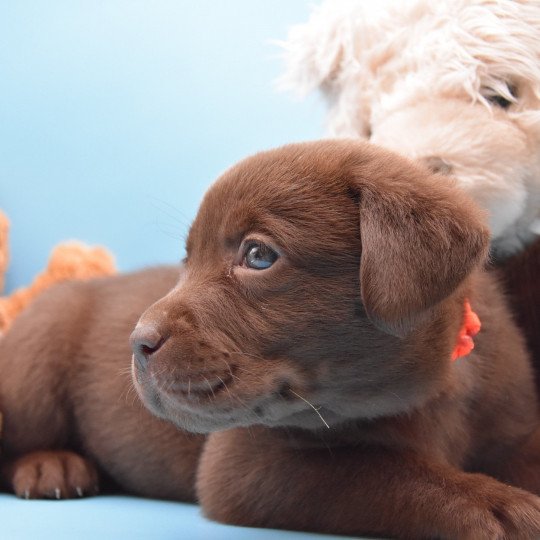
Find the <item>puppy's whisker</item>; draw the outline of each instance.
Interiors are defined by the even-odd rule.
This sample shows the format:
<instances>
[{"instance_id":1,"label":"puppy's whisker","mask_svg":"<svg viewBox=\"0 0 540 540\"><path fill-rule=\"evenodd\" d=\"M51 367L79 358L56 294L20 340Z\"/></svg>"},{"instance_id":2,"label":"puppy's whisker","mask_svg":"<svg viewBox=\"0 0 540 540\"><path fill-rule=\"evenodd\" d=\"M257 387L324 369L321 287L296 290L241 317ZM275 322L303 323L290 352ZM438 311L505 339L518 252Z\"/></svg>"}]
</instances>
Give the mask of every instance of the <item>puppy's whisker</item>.
<instances>
[{"instance_id":1,"label":"puppy's whisker","mask_svg":"<svg viewBox=\"0 0 540 540\"><path fill-rule=\"evenodd\" d=\"M127 375L131 376L132 369L130 365L129 367L124 367L118 370L118 373L121 375Z\"/></svg>"},{"instance_id":2,"label":"puppy's whisker","mask_svg":"<svg viewBox=\"0 0 540 540\"><path fill-rule=\"evenodd\" d=\"M218 379L221 383L229 395L231 399L235 399L234 398L229 389L227 385L222 378L216 375Z\"/></svg>"},{"instance_id":3,"label":"puppy's whisker","mask_svg":"<svg viewBox=\"0 0 540 540\"><path fill-rule=\"evenodd\" d=\"M133 384L129 384L122 392L120 396L119 400L124 400L124 403L128 404L128 402L130 406L133 406L138 397L138 395L135 388ZM129 402L129 398L132 397L131 402L130 404Z\"/></svg>"},{"instance_id":4,"label":"puppy's whisker","mask_svg":"<svg viewBox=\"0 0 540 540\"><path fill-rule=\"evenodd\" d=\"M173 386L174 386L175 382L176 382L174 378L171 378L167 385L166 386L166 392L170 391Z\"/></svg>"},{"instance_id":5,"label":"puppy's whisker","mask_svg":"<svg viewBox=\"0 0 540 540\"><path fill-rule=\"evenodd\" d=\"M129 391L129 386L122 390L118 398L118 400L119 402L125 399L126 403Z\"/></svg>"},{"instance_id":6,"label":"puppy's whisker","mask_svg":"<svg viewBox=\"0 0 540 540\"><path fill-rule=\"evenodd\" d=\"M215 400L215 393L211 384L207 378L203 376L203 378L207 384Z\"/></svg>"},{"instance_id":7,"label":"puppy's whisker","mask_svg":"<svg viewBox=\"0 0 540 540\"><path fill-rule=\"evenodd\" d=\"M124 399L125 399L126 404L128 399L130 391L135 391L132 380L131 375L131 369L130 367L129 374L129 378L119 396L118 400L120 401ZM125 374L129 373L127 372L127 370Z\"/></svg>"},{"instance_id":8,"label":"puppy's whisker","mask_svg":"<svg viewBox=\"0 0 540 540\"><path fill-rule=\"evenodd\" d=\"M159 231L159 232L172 239L176 241L180 241L184 240L183 236L174 231L173 232L166 230L163 226L156 222L155 225Z\"/></svg>"},{"instance_id":9,"label":"puppy's whisker","mask_svg":"<svg viewBox=\"0 0 540 540\"><path fill-rule=\"evenodd\" d=\"M236 379L238 380L240 379L236 376L234 374L230 364L229 363L225 358L222 358L223 361L227 367L228 370L231 377Z\"/></svg>"},{"instance_id":10,"label":"puppy's whisker","mask_svg":"<svg viewBox=\"0 0 540 540\"><path fill-rule=\"evenodd\" d=\"M133 397L130 406L133 407L135 403L135 402L139 402L139 397L137 392L134 386L131 386L131 387L130 391Z\"/></svg>"},{"instance_id":11,"label":"puppy's whisker","mask_svg":"<svg viewBox=\"0 0 540 540\"><path fill-rule=\"evenodd\" d=\"M316 407L310 402L305 398L300 395L291 389L289 389L289 392L295 395L309 405L316 413L327 428L330 429L330 427L323 417L319 411L320 411L320 407L318 408Z\"/></svg>"},{"instance_id":12,"label":"puppy's whisker","mask_svg":"<svg viewBox=\"0 0 540 540\"><path fill-rule=\"evenodd\" d=\"M169 217L174 221L186 228L190 227L189 226L189 220L185 213L184 213L178 208L166 201L158 198L154 196L151 196L151 203L154 208Z\"/></svg>"},{"instance_id":13,"label":"puppy's whisker","mask_svg":"<svg viewBox=\"0 0 540 540\"><path fill-rule=\"evenodd\" d=\"M151 376L155 378L161 377L165 372L166 374L167 369L166 367L162 367L160 370L154 371L152 372Z\"/></svg>"}]
</instances>

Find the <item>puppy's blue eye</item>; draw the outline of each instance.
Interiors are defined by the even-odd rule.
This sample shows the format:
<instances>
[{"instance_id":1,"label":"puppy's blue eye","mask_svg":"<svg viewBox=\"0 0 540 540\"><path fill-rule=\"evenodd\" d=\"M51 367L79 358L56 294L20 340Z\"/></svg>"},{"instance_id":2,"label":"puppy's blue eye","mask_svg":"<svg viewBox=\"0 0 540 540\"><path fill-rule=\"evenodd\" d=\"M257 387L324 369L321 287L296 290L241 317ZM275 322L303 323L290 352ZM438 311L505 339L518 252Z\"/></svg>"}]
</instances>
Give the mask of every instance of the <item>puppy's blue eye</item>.
<instances>
[{"instance_id":1,"label":"puppy's blue eye","mask_svg":"<svg viewBox=\"0 0 540 540\"><path fill-rule=\"evenodd\" d=\"M272 266L278 257L277 253L265 244L259 242L255 243L251 243L247 244L243 260L243 263L246 267L257 270L263 270Z\"/></svg>"}]
</instances>

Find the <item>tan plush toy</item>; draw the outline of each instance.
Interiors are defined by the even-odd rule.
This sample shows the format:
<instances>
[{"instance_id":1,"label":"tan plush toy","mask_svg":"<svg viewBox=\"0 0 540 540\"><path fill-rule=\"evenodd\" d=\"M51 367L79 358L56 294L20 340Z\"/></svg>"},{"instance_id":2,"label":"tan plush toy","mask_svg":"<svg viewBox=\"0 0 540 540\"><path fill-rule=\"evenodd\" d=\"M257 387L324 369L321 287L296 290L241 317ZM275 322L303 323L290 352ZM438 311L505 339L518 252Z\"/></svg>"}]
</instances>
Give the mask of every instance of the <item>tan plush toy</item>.
<instances>
[{"instance_id":1,"label":"tan plush toy","mask_svg":"<svg viewBox=\"0 0 540 540\"><path fill-rule=\"evenodd\" d=\"M92 248L77 242L67 242L56 246L52 252L46 269L34 279L33 283L27 287L20 288L10 295L0 298L0 335L4 334L15 318L31 301L34 297L53 284L63 281L74 279L85 279L112 274L116 271L113 257L107 250L101 247ZM8 260L8 220L0 211L0 291L3 290L4 278Z\"/></svg>"}]
</instances>

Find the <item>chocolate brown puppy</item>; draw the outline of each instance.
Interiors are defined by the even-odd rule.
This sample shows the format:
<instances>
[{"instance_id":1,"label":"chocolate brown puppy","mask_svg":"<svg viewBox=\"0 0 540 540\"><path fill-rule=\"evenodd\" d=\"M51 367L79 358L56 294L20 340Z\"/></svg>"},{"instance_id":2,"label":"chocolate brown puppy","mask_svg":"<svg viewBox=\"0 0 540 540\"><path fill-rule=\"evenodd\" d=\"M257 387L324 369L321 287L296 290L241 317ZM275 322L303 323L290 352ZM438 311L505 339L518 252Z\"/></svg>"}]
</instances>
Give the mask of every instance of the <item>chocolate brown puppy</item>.
<instances>
[{"instance_id":1,"label":"chocolate brown puppy","mask_svg":"<svg viewBox=\"0 0 540 540\"><path fill-rule=\"evenodd\" d=\"M137 493L190 500L195 491L208 517L229 523L350 534L371 534L409 538L535 538L540 531L540 436L533 376L523 339L512 320L496 280L483 270L488 235L478 210L464 195L395 155L355 141L326 141L289 146L254 156L227 171L206 195L188 238L184 269L152 270L135 275L62 286L44 296L20 318L0 344L0 405L5 415L5 478L21 496L72 496L94 490L97 476L93 463L123 487ZM483 323L471 354L451 361L469 302ZM140 311L157 300L141 317L131 337L135 386L144 403L161 421L125 395L130 356L126 338Z\"/></svg>"},{"instance_id":2,"label":"chocolate brown puppy","mask_svg":"<svg viewBox=\"0 0 540 540\"><path fill-rule=\"evenodd\" d=\"M524 341L514 325L495 280L483 270L488 235L478 211L462 194L397 157L358 143L338 141L291 146L258 155L230 169L207 193L188 237L185 272L178 286L143 315L132 337L136 385L148 408L181 428L210 434L204 447L197 478L198 495L208 516L229 523L355 534L363 533L407 537L479 538L534 537L540 534L540 499L505 482L537 493L540 488L540 459L535 390ZM463 319L467 299L484 324L472 353L453 362L452 355Z\"/></svg>"}]
</instances>

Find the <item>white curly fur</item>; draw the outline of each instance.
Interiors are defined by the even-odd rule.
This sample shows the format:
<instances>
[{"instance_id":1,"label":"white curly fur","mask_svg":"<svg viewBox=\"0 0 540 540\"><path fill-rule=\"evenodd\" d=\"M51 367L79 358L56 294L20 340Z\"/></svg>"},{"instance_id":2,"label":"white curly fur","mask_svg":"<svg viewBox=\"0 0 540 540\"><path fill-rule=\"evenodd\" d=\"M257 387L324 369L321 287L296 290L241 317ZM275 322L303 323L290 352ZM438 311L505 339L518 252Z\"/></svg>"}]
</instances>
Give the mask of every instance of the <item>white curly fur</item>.
<instances>
[{"instance_id":1,"label":"white curly fur","mask_svg":"<svg viewBox=\"0 0 540 540\"><path fill-rule=\"evenodd\" d=\"M540 232L540 0L327 0L314 10L308 22L291 28L287 41L283 43L287 68L280 82L280 87L304 94L319 87L328 99L329 109L328 123L330 134L341 137L361 136L415 159L436 160L451 169L451 175L489 212L495 253L502 257L520 249ZM506 109L496 103L496 95L509 101Z\"/></svg>"}]
</instances>

